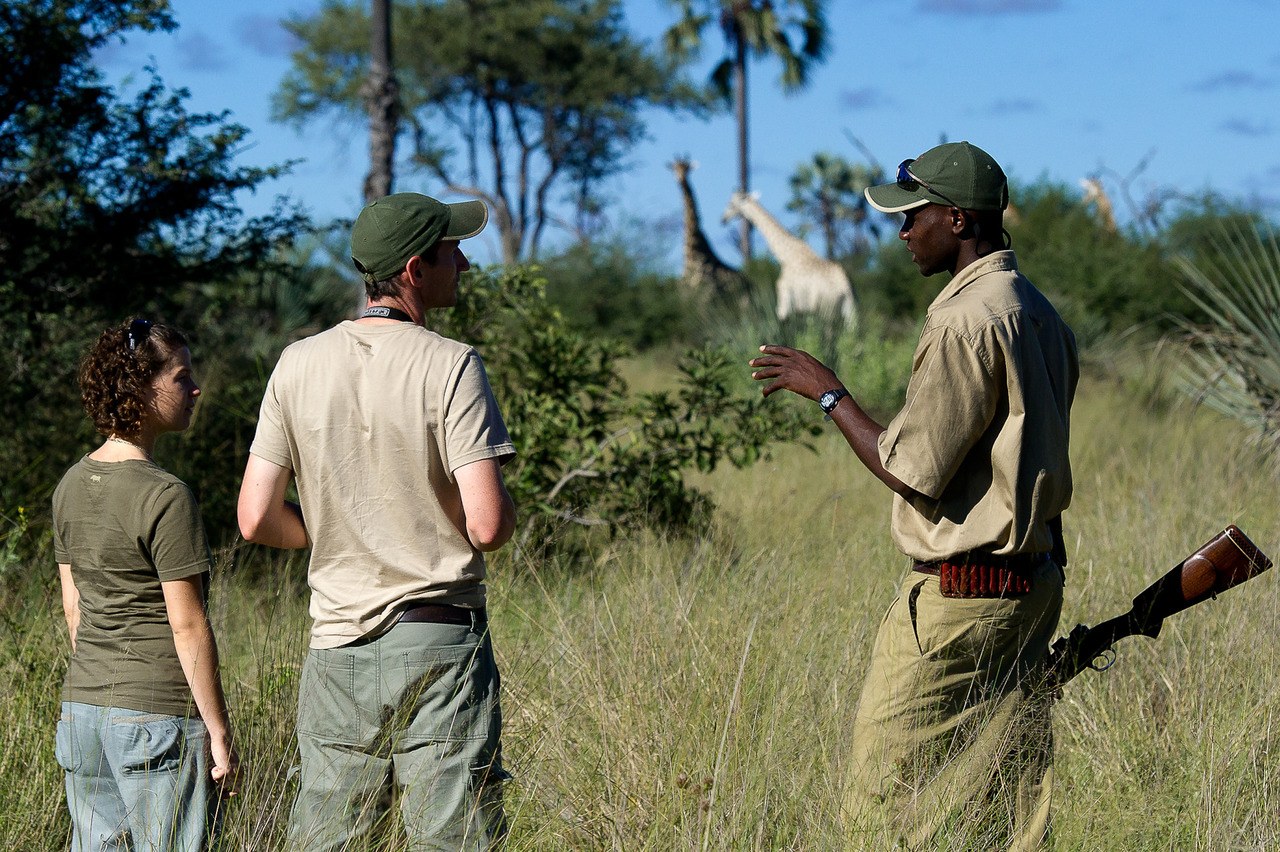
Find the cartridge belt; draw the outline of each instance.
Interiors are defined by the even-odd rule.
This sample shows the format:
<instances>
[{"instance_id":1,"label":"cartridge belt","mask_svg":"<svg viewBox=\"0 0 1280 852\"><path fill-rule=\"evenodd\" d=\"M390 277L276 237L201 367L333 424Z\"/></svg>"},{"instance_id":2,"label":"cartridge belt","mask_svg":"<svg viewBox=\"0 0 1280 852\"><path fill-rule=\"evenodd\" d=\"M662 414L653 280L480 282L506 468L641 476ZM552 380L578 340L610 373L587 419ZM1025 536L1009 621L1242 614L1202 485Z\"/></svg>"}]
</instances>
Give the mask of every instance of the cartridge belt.
<instances>
[{"instance_id":1,"label":"cartridge belt","mask_svg":"<svg viewBox=\"0 0 1280 852\"><path fill-rule=\"evenodd\" d=\"M993 598L1016 597L1030 593L1033 588L1030 571L1050 558L1050 553L1018 554L1008 556L971 552L935 562L916 562L913 567L914 571L939 578L940 590L944 597L961 598Z\"/></svg>"}]
</instances>

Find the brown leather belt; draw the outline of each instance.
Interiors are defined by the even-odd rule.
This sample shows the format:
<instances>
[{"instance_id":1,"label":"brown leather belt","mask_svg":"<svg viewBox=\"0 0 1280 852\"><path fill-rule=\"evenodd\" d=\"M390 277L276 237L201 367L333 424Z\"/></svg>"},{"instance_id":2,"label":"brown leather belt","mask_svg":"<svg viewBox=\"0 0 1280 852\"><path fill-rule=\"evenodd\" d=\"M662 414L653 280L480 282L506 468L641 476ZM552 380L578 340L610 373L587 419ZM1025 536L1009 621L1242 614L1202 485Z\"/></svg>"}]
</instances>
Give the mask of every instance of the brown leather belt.
<instances>
[{"instance_id":1,"label":"brown leather belt","mask_svg":"<svg viewBox=\"0 0 1280 852\"><path fill-rule=\"evenodd\" d=\"M938 562L914 563L913 571L939 577L940 589L943 596L957 598L997 598L1021 596L1030 593L1033 587L1029 571L1048 560L1049 553L1021 554L1002 556L972 552Z\"/></svg>"},{"instance_id":2,"label":"brown leather belt","mask_svg":"<svg viewBox=\"0 0 1280 852\"><path fill-rule=\"evenodd\" d=\"M399 623L436 623L466 626L487 624L487 612L483 609L474 609L453 605L421 603L403 611L399 618Z\"/></svg>"}]
</instances>

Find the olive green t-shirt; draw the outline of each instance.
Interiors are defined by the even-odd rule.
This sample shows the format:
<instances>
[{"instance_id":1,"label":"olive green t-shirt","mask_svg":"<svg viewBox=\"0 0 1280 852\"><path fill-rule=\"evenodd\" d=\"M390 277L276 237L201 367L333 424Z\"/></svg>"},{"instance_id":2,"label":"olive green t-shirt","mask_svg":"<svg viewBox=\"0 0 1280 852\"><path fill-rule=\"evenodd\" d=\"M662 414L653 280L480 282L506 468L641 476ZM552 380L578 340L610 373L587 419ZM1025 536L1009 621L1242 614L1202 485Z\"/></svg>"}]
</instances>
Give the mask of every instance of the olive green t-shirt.
<instances>
[{"instance_id":1,"label":"olive green t-shirt","mask_svg":"<svg viewBox=\"0 0 1280 852\"><path fill-rule=\"evenodd\" d=\"M408 322L372 325L348 321L287 347L275 367L264 396L250 453L292 471L311 546L308 575L313 623L310 648L335 648L387 628L409 602L424 600L473 608L485 606L485 559L468 539L464 507L454 471L468 464L492 458L504 463L516 453L492 392L479 354L471 347Z\"/></svg>"},{"instance_id":2,"label":"olive green t-shirt","mask_svg":"<svg viewBox=\"0 0 1280 852\"><path fill-rule=\"evenodd\" d=\"M176 652L161 584L209 572L212 559L196 499L184 482L148 461L100 462L85 456L64 475L53 495L54 555L59 564L68 564L81 601L76 646L64 681L63 700L102 706L122 707L148 713L183 715L188 712L192 696Z\"/></svg>"},{"instance_id":3,"label":"olive green t-shirt","mask_svg":"<svg viewBox=\"0 0 1280 852\"><path fill-rule=\"evenodd\" d=\"M906 554L919 561L936 561L975 549L1003 555L1048 552L1054 543L1047 523L1069 506L1073 489L1069 452L1069 418L1079 374L1075 336L1046 298L1019 272L1013 252L1005 250L985 256L959 272L931 304L915 355L904 406L879 439L879 457L885 469L917 492L910 500L896 495L891 519L895 543Z\"/></svg>"}]
</instances>

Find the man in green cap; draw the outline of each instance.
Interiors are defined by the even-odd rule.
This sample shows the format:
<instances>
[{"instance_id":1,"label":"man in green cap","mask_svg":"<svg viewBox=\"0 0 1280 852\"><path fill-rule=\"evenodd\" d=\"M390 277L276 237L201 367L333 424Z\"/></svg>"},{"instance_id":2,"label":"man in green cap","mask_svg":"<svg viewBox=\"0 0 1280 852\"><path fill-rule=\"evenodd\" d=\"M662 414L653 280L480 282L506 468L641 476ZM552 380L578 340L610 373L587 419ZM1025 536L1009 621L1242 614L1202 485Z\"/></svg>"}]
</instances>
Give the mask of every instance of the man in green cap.
<instances>
[{"instance_id":1,"label":"man in green cap","mask_svg":"<svg viewBox=\"0 0 1280 852\"><path fill-rule=\"evenodd\" d=\"M238 519L245 539L275 547L311 549L308 573L313 625L299 690L297 733L301 761L300 788L290 817L287 849L340 850L373 828L396 791L410 848L488 849L505 835L501 788L499 681L485 616L485 552L498 549L513 535L516 514L500 470L515 452L477 351L424 328L426 310L454 306L460 274L470 268L458 241L478 234L487 223L487 209L479 200L449 205L413 192L378 199L363 209L352 228L352 260L366 282L367 306L360 317L293 344L282 353L267 387L239 498ZM285 499L290 481L296 484L298 504Z\"/></svg>"},{"instance_id":2,"label":"man in green cap","mask_svg":"<svg viewBox=\"0 0 1280 852\"><path fill-rule=\"evenodd\" d=\"M905 214L900 234L922 275L949 273L950 279L929 307L915 354L904 407L885 428L866 414L835 373L803 351L767 344L750 363L765 395L784 389L816 401L841 430L857 458L894 493L891 525L895 545L914 562L880 627L854 722L843 815L852 849L1036 849L1047 838L1052 761L1049 703L1036 679L1060 617L1065 560L1059 517L1071 500L1072 482L1068 451L1069 413L1079 376L1075 336L1044 296L1019 271L1001 222L1009 197L1004 172L986 152L964 141L939 146L901 164L895 182L865 190L871 205L884 212Z\"/></svg>"}]
</instances>

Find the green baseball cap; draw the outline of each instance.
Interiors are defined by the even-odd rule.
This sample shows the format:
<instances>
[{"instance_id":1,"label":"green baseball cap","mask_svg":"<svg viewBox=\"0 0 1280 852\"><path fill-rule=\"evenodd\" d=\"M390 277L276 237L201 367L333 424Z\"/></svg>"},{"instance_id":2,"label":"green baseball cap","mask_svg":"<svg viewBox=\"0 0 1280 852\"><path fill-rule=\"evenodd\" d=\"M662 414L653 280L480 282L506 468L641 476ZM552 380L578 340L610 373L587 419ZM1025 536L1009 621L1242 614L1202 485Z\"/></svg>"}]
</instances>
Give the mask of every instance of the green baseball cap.
<instances>
[{"instance_id":1,"label":"green baseball cap","mask_svg":"<svg viewBox=\"0 0 1280 852\"><path fill-rule=\"evenodd\" d=\"M441 240L462 240L479 234L487 224L488 210L484 202L477 200L447 204L422 194L406 192L394 194L375 200L362 210L354 223L351 236L351 256L356 268L368 282L386 280L402 270L410 258L425 252Z\"/></svg>"},{"instance_id":2,"label":"green baseball cap","mask_svg":"<svg viewBox=\"0 0 1280 852\"><path fill-rule=\"evenodd\" d=\"M978 211L1006 209L1008 202L1007 178L999 165L988 153L966 141L939 145L899 165L896 182L867 188L864 192L867 199L878 211L889 213L901 212L931 203Z\"/></svg>"}]
</instances>

